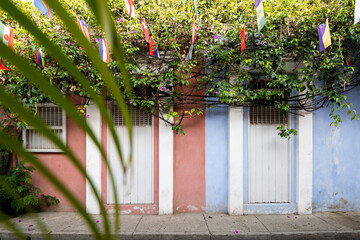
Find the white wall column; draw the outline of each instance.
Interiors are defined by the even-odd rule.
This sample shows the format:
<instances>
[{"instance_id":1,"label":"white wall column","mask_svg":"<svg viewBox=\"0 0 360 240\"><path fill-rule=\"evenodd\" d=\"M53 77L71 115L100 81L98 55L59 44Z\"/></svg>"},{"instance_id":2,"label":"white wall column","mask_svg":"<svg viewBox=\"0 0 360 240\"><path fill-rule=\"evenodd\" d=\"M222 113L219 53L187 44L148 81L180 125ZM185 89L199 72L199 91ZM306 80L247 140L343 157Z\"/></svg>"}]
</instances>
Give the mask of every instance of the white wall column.
<instances>
[{"instance_id":1,"label":"white wall column","mask_svg":"<svg viewBox=\"0 0 360 240\"><path fill-rule=\"evenodd\" d=\"M173 167L174 163L174 154L173 150L174 144L174 139L172 127L161 120L159 120L159 215L168 214L173 214L173 193L174 171ZM170 121L173 121L171 117Z\"/></svg>"},{"instance_id":2,"label":"white wall column","mask_svg":"<svg viewBox=\"0 0 360 240\"><path fill-rule=\"evenodd\" d=\"M297 138L297 163L296 167L297 173L296 186L296 190L297 208L298 214L312 214L312 180L313 148L313 126L312 113L310 112L300 111L300 114L305 116L298 116L297 123L297 129L298 133Z\"/></svg>"},{"instance_id":3,"label":"white wall column","mask_svg":"<svg viewBox=\"0 0 360 240\"><path fill-rule=\"evenodd\" d=\"M98 195L100 196L101 192L101 154L99 150L88 134L86 134L86 173L93 183L96 189ZM94 133L99 142L101 139L101 116L99 110L93 102L90 102L88 107L86 111L88 116L87 122ZM95 196L95 192L91 188L89 183L87 179L86 184L86 209L87 213L92 214L100 214L100 206Z\"/></svg>"},{"instance_id":4,"label":"white wall column","mask_svg":"<svg viewBox=\"0 0 360 240\"><path fill-rule=\"evenodd\" d=\"M229 176L228 183L228 213L231 215L243 215L243 183L244 185L243 176L243 108L235 108L229 107L229 112L228 139L229 148L228 171Z\"/></svg>"}]
</instances>

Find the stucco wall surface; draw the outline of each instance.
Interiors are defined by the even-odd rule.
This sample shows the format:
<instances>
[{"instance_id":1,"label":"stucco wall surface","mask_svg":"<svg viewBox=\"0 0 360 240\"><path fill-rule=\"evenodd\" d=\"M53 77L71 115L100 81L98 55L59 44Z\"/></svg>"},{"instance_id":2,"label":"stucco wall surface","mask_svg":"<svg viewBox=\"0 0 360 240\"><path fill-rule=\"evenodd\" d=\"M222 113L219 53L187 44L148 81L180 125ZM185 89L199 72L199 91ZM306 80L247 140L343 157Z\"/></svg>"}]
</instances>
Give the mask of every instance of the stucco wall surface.
<instances>
[{"instance_id":1,"label":"stucco wall surface","mask_svg":"<svg viewBox=\"0 0 360 240\"><path fill-rule=\"evenodd\" d=\"M206 212L227 212L228 208L228 107L224 106L217 107L214 107L206 110L205 133L205 206Z\"/></svg>"},{"instance_id":2,"label":"stucco wall surface","mask_svg":"<svg viewBox=\"0 0 360 240\"><path fill-rule=\"evenodd\" d=\"M205 208L205 135L205 117L201 115L193 119L183 119L183 125L186 136L179 134L174 136L174 199L173 212L203 212Z\"/></svg>"},{"instance_id":3,"label":"stucco wall surface","mask_svg":"<svg viewBox=\"0 0 360 240\"><path fill-rule=\"evenodd\" d=\"M341 111L342 122L337 127L329 126L332 120L329 118L330 109L329 107L313 112L313 175L313 211L360 211L360 121L356 120L351 121L350 116L348 116L346 110ZM360 88L358 87L347 94L349 101L354 104L356 111L360 114Z\"/></svg>"},{"instance_id":4,"label":"stucco wall surface","mask_svg":"<svg viewBox=\"0 0 360 240\"><path fill-rule=\"evenodd\" d=\"M56 177L75 195L85 208L85 177L80 174L79 172L66 156L61 153L38 153L36 155L49 170L53 172ZM67 117L67 145L73 152L85 169L85 134L71 119ZM45 210L52 211L74 211L74 209L70 203L66 199L50 182L37 171L34 171L33 176L33 184L41 189L42 193L56 196L60 201L59 205L50 208L46 208Z\"/></svg>"},{"instance_id":5,"label":"stucco wall surface","mask_svg":"<svg viewBox=\"0 0 360 240\"><path fill-rule=\"evenodd\" d=\"M42 162L71 192L84 207L86 206L86 190L85 186L86 182L85 178L65 155L61 153L37 153L36 155ZM86 134L79 126L68 117L66 117L66 144L73 152L75 156L79 161L85 170L86 157ZM59 190L55 187L43 176L39 172L35 170L32 176L33 178L33 184L41 189L42 193L55 196L61 201L57 206L43 209L46 211L75 211L71 203L63 196ZM78 105L84 104L83 99L76 96L68 96L69 100L75 104Z\"/></svg>"}]
</instances>

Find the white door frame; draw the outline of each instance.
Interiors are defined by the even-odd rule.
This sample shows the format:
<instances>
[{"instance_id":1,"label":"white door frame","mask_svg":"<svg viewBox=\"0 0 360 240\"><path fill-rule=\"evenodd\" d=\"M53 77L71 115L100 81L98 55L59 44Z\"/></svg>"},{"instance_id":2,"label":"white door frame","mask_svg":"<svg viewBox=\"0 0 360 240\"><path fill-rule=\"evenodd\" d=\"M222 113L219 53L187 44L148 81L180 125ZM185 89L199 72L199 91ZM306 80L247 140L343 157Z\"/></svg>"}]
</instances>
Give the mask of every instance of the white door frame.
<instances>
[{"instance_id":1,"label":"white door frame","mask_svg":"<svg viewBox=\"0 0 360 240\"><path fill-rule=\"evenodd\" d=\"M173 146L174 138L172 126L159 119L159 214L173 214L173 173L174 175L173 162L174 158L173 153ZM92 180L96 188L97 194L101 194L101 156L100 152L92 141L89 135L86 133L86 173ZM87 122L99 140L101 139L101 115L99 109L90 101L87 111L89 118L87 118ZM86 184L86 211L90 214L100 214L100 206L97 201L94 193L90 187L88 181ZM169 121L173 121L172 117Z\"/></svg>"},{"instance_id":2,"label":"white door frame","mask_svg":"<svg viewBox=\"0 0 360 240\"><path fill-rule=\"evenodd\" d=\"M228 213L231 215L240 215L244 214L244 160L244 134L243 136L244 118L243 109L231 107L229 109L229 126L228 130L229 138L229 170L228 168L229 176L228 187L229 191L228 196ZM299 214L312 214L312 166L313 162L312 129L312 113L299 112L303 116L297 115L296 123L298 134L296 138L296 209ZM295 151L295 149L291 149L290 151Z\"/></svg>"}]
</instances>

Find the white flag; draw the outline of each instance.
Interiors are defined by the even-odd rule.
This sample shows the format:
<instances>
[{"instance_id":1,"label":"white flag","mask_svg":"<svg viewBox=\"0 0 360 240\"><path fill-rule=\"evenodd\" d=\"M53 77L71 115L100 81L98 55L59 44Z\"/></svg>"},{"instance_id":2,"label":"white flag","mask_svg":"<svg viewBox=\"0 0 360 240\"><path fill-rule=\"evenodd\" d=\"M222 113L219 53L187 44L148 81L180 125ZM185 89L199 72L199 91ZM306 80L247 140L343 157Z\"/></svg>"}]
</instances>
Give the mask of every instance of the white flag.
<instances>
[{"instance_id":1,"label":"white flag","mask_svg":"<svg viewBox=\"0 0 360 240\"><path fill-rule=\"evenodd\" d=\"M135 12L134 1L132 0L125 0L125 5L128 12L131 17L136 18L135 16Z\"/></svg>"},{"instance_id":2,"label":"white flag","mask_svg":"<svg viewBox=\"0 0 360 240\"><path fill-rule=\"evenodd\" d=\"M360 21L360 0L355 0L355 7L354 20L354 24L355 24Z\"/></svg>"}]
</instances>

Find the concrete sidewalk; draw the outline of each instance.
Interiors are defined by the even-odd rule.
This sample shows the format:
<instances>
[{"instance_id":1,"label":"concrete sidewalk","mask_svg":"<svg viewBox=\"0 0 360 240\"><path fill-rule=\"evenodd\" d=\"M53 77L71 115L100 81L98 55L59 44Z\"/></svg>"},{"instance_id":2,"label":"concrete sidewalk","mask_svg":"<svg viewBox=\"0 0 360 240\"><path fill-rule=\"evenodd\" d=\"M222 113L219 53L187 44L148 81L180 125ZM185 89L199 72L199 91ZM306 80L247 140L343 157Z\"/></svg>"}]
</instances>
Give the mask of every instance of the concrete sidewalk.
<instances>
[{"instance_id":1,"label":"concrete sidewalk","mask_svg":"<svg viewBox=\"0 0 360 240\"><path fill-rule=\"evenodd\" d=\"M360 239L360 212L342 212L332 213L327 212L323 213L315 213L312 215L261 215L231 216L224 214L180 214L160 216L154 215L121 215L120 239L159 239L163 240L172 239L189 239L193 240L202 239L310 239ZM38 220L33 216L27 215L12 219L13 226L17 227L23 231L29 239L46 239L40 230L40 225L39 220L45 224L48 232L53 239L66 239L68 240L93 239L88 227L82 219L77 213L40 213L36 215ZM15 235L7 228L3 225L0 225L0 240L17 239ZM93 221L102 229L102 220L100 215L92 215ZM109 215L111 222L114 222L114 216Z\"/></svg>"}]
</instances>

